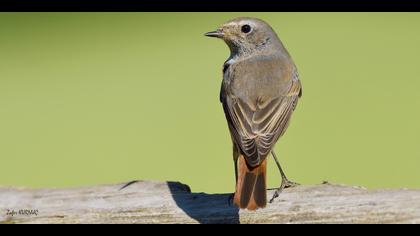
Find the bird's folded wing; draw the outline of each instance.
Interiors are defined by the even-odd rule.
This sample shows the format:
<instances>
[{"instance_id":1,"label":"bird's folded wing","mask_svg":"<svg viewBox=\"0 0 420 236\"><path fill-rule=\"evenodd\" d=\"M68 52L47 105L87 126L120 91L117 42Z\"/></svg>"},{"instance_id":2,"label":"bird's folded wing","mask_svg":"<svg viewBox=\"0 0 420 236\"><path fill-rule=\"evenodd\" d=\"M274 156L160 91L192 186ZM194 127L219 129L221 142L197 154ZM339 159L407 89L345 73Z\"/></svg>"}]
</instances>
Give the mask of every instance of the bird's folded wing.
<instances>
[{"instance_id":1,"label":"bird's folded wing","mask_svg":"<svg viewBox=\"0 0 420 236\"><path fill-rule=\"evenodd\" d=\"M267 156L280 136L284 133L289 123L291 115L297 104L298 98L301 93L301 85L299 79L292 79L287 93L271 100L263 104L259 104L255 107L237 98L233 99L229 97L225 97L223 104L232 137L243 153L246 158L249 165L256 166L260 164Z\"/></svg>"}]
</instances>

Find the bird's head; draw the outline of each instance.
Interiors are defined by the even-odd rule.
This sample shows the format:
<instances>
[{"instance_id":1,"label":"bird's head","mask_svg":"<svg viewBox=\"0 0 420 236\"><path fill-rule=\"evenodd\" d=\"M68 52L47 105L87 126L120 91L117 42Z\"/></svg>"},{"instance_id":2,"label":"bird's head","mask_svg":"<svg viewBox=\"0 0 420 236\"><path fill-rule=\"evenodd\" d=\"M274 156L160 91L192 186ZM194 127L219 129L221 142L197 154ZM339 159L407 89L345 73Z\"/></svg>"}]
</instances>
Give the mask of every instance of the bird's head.
<instances>
[{"instance_id":1,"label":"bird's head","mask_svg":"<svg viewBox=\"0 0 420 236\"><path fill-rule=\"evenodd\" d=\"M262 20L255 18L243 17L239 17L231 20L225 23L219 28L217 30L206 33L205 36L211 37L215 37L223 39L229 47L233 55L234 54L246 54L258 50L263 50L271 45L278 44L279 40L276 34L271 27L267 23Z\"/></svg>"}]
</instances>

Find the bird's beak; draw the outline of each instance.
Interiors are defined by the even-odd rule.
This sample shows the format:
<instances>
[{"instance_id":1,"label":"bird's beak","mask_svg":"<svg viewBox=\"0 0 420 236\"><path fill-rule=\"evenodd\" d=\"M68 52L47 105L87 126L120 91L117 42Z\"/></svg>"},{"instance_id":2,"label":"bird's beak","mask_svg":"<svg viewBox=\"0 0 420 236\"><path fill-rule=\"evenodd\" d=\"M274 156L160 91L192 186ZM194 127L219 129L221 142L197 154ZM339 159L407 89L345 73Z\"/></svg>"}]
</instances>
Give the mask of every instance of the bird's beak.
<instances>
[{"instance_id":1,"label":"bird's beak","mask_svg":"<svg viewBox=\"0 0 420 236\"><path fill-rule=\"evenodd\" d=\"M221 29L217 29L216 31L213 31L205 33L204 36L210 37L214 37L221 38L225 35L224 34Z\"/></svg>"}]
</instances>

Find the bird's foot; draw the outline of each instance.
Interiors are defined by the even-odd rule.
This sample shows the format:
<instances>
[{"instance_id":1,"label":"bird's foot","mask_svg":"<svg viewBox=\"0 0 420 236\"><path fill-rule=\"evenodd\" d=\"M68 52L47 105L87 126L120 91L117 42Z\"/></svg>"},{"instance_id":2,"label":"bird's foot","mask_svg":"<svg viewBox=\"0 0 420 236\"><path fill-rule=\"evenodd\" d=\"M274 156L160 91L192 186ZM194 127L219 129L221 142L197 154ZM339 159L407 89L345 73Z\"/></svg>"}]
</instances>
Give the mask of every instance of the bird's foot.
<instances>
[{"instance_id":1,"label":"bird's foot","mask_svg":"<svg viewBox=\"0 0 420 236\"><path fill-rule=\"evenodd\" d=\"M278 197L281 192L286 188L287 188L295 187L301 184L294 182L287 179L283 179L281 185L274 193L269 203L273 203L274 199Z\"/></svg>"},{"instance_id":2,"label":"bird's foot","mask_svg":"<svg viewBox=\"0 0 420 236\"><path fill-rule=\"evenodd\" d=\"M285 180L286 184L285 182L285 187L283 188L290 188L295 187L300 185L300 184L289 180Z\"/></svg>"}]
</instances>

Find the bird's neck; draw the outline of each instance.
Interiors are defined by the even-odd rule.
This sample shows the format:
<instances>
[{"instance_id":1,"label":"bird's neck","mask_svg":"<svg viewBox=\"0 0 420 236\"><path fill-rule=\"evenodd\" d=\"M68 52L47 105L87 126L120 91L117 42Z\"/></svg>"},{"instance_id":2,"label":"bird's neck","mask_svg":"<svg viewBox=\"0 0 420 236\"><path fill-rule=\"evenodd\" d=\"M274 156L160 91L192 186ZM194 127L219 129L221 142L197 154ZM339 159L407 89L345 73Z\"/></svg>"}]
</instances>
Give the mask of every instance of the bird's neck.
<instances>
[{"instance_id":1,"label":"bird's neck","mask_svg":"<svg viewBox=\"0 0 420 236\"><path fill-rule=\"evenodd\" d=\"M229 59L234 59L248 57L248 56L253 54L257 51L256 48L243 46L244 45L237 45L236 43L230 42L232 43L228 43L228 44L230 51L230 55Z\"/></svg>"},{"instance_id":2,"label":"bird's neck","mask_svg":"<svg viewBox=\"0 0 420 236\"><path fill-rule=\"evenodd\" d=\"M255 60L259 58L263 59L264 58L287 58L291 59L289 53L285 50L265 50L263 51L243 52L233 52L231 51L229 58L225 61L224 66L224 71L231 65L241 61L251 60Z\"/></svg>"},{"instance_id":3,"label":"bird's neck","mask_svg":"<svg viewBox=\"0 0 420 236\"><path fill-rule=\"evenodd\" d=\"M280 41L274 42L267 40L257 45L244 45L239 43L229 42L227 43L229 47L230 51L230 57L226 60L232 62L248 58L252 56L261 55L273 55L271 56L279 55L288 56L289 54L283 45Z\"/></svg>"}]
</instances>

